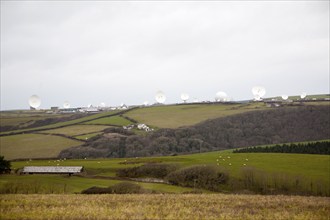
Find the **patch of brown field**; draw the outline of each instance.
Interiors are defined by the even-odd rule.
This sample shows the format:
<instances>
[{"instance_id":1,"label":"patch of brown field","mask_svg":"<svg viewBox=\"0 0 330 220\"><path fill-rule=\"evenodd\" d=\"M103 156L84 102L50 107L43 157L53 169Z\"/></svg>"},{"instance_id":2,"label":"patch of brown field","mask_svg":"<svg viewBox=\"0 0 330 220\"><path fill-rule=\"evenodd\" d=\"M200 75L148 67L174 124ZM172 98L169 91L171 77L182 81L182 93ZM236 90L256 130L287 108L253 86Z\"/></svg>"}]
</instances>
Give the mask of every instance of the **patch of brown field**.
<instances>
[{"instance_id":1,"label":"patch of brown field","mask_svg":"<svg viewBox=\"0 0 330 220\"><path fill-rule=\"evenodd\" d=\"M299 220L306 219L329 219L330 207L330 198L320 197L286 196L236 195L215 194L191 195L171 195L173 194L161 195L155 195L0 195L0 202L1 219L258 219L295 219Z\"/></svg>"},{"instance_id":2,"label":"patch of brown field","mask_svg":"<svg viewBox=\"0 0 330 220\"><path fill-rule=\"evenodd\" d=\"M105 133L103 136L107 138L114 138L127 137L127 136L121 134L115 133Z\"/></svg>"}]
</instances>

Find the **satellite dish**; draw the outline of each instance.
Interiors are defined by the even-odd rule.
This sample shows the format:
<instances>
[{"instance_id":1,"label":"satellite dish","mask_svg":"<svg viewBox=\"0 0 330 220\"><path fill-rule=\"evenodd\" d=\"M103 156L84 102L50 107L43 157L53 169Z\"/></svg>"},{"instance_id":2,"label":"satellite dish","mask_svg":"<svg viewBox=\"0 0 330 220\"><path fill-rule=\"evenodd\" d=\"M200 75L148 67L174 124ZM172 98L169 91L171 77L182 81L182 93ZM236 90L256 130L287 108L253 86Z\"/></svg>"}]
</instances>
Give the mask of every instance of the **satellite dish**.
<instances>
[{"instance_id":1,"label":"satellite dish","mask_svg":"<svg viewBox=\"0 0 330 220\"><path fill-rule=\"evenodd\" d=\"M106 105L103 101L101 104L100 102L100 107L105 107Z\"/></svg>"},{"instance_id":2,"label":"satellite dish","mask_svg":"<svg viewBox=\"0 0 330 220\"><path fill-rule=\"evenodd\" d=\"M254 100L257 101L261 101L261 97L257 95L255 97L254 95Z\"/></svg>"},{"instance_id":3,"label":"satellite dish","mask_svg":"<svg viewBox=\"0 0 330 220\"><path fill-rule=\"evenodd\" d=\"M227 101L228 97L226 93L221 91L220 91L216 93L215 100L219 102L223 102Z\"/></svg>"},{"instance_id":4,"label":"satellite dish","mask_svg":"<svg viewBox=\"0 0 330 220\"><path fill-rule=\"evenodd\" d=\"M36 109L41 105L41 101L39 97L36 95L32 95L29 99L28 101L30 106L31 107L35 109Z\"/></svg>"},{"instance_id":5,"label":"satellite dish","mask_svg":"<svg viewBox=\"0 0 330 220\"><path fill-rule=\"evenodd\" d=\"M165 102L166 98L165 94L161 91L158 91L155 96L155 98L157 102L157 103L162 104Z\"/></svg>"},{"instance_id":6,"label":"satellite dish","mask_svg":"<svg viewBox=\"0 0 330 220\"><path fill-rule=\"evenodd\" d=\"M67 101L65 101L63 105L63 107L67 109L68 108L70 108L70 103Z\"/></svg>"},{"instance_id":7,"label":"satellite dish","mask_svg":"<svg viewBox=\"0 0 330 220\"><path fill-rule=\"evenodd\" d=\"M287 100L288 99L288 95L283 95L280 97L284 100Z\"/></svg>"},{"instance_id":8,"label":"satellite dish","mask_svg":"<svg viewBox=\"0 0 330 220\"><path fill-rule=\"evenodd\" d=\"M256 86L252 88L252 94L254 95L254 99L259 101L259 100L263 99L262 98L266 93L266 89L264 87L260 86Z\"/></svg>"},{"instance_id":9,"label":"satellite dish","mask_svg":"<svg viewBox=\"0 0 330 220\"><path fill-rule=\"evenodd\" d=\"M307 94L308 93L304 92L300 95L301 100L302 99L306 98Z\"/></svg>"},{"instance_id":10,"label":"satellite dish","mask_svg":"<svg viewBox=\"0 0 330 220\"><path fill-rule=\"evenodd\" d=\"M181 99L183 102L187 102L188 98L189 100L189 95L186 93L182 93L181 95Z\"/></svg>"},{"instance_id":11,"label":"satellite dish","mask_svg":"<svg viewBox=\"0 0 330 220\"><path fill-rule=\"evenodd\" d=\"M144 106L148 106L149 104L148 100L147 102L146 100L143 104Z\"/></svg>"}]
</instances>

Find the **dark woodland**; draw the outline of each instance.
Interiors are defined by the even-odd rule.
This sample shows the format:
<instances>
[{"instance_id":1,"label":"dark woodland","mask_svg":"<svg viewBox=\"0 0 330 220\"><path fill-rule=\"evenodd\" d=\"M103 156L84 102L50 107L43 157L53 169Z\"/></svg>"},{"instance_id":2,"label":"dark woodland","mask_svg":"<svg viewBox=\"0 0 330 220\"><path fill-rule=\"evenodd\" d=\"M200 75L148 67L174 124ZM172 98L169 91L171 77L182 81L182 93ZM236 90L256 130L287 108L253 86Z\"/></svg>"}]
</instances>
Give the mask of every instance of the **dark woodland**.
<instances>
[{"instance_id":1,"label":"dark woodland","mask_svg":"<svg viewBox=\"0 0 330 220\"><path fill-rule=\"evenodd\" d=\"M326 141L322 142L318 142L291 144L282 144L280 145L278 144L274 146L263 146L251 147L239 149L235 149L232 153L256 153L260 152L265 153L289 153L310 154L319 154L330 155L330 141Z\"/></svg>"}]
</instances>

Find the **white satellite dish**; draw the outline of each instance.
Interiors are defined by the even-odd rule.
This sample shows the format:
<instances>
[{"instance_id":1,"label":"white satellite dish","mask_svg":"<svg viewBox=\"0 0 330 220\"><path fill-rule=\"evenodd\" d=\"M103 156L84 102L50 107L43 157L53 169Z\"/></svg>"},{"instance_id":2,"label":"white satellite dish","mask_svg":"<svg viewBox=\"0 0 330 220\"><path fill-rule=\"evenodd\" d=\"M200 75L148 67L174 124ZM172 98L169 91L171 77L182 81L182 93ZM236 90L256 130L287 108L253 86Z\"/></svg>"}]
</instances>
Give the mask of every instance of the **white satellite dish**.
<instances>
[{"instance_id":1,"label":"white satellite dish","mask_svg":"<svg viewBox=\"0 0 330 220\"><path fill-rule=\"evenodd\" d=\"M181 99L183 102L187 102L188 98L189 100L189 95L186 93L182 93L181 95Z\"/></svg>"},{"instance_id":2,"label":"white satellite dish","mask_svg":"<svg viewBox=\"0 0 330 220\"><path fill-rule=\"evenodd\" d=\"M283 95L280 97L284 100L287 100L288 99L288 95Z\"/></svg>"},{"instance_id":3,"label":"white satellite dish","mask_svg":"<svg viewBox=\"0 0 330 220\"><path fill-rule=\"evenodd\" d=\"M302 99L306 98L307 94L308 93L304 92L302 94L301 92L300 98Z\"/></svg>"},{"instance_id":4,"label":"white satellite dish","mask_svg":"<svg viewBox=\"0 0 330 220\"><path fill-rule=\"evenodd\" d=\"M28 101L30 106L31 107L35 109L36 109L41 105L41 101L39 97L36 95L32 95L29 99Z\"/></svg>"},{"instance_id":5,"label":"white satellite dish","mask_svg":"<svg viewBox=\"0 0 330 220\"><path fill-rule=\"evenodd\" d=\"M67 101L65 101L63 105L63 107L67 109L68 108L70 108L70 103Z\"/></svg>"},{"instance_id":6,"label":"white satellite dish","mask_svg":"<svg viewBox=\"0 0 330 220\"><path fill-rule=\"evenodd\" d=\"M147 102L146 100L143 104L144 106L148 106L149 104L148 100Z\"/></svg>"},{"instance_id":7,"label":"white satellite dish","mask_svg":"<svg viewBox=\"0 0 330 220\"><path fill-rule=\"evenodd\" d=\"M157 102L157 103L162 104L165 102L166 98L165 94L161 91L158 91L155 96L155 98Z\"/></svg>"},{"instance_id":8,"label":"white satellite dish","mask_svg":"<svg viewBox=\"0 0 330 220\"><path fill-rule=\"evenodd\" d=\"M261 101L261 97L260 97L257 95L255 95L254 98L255 101Z\"/></svg>"},{"instance_id":9,"label":"white satellite dish","mask_svg":"<svg viewBox=\"0 0 330 220\"><path fill-rule=\"evenodd\" d=\"M105 107L107 105L103 102L101 102L100 105L100 107Z\"/></svg>"},{"instance_id":10,"label":"white satellite dish","mask_svg":"<svg viewBox=\"0 0 330 220\"><path fill-rule=\"evenodd\" d=\"M223 102L227 101L228 97L228 95L224 92L220 91L216 93L215 100L219 102Z\"/></svg>"},{"instance_id":11,"label":"white satellite dish","mask_svg":"<svg viewBox=\"0 0 330 220\"><path fill-rule=\"evenodd\" d=\"M254 99L259 101L259 100L263 99L262 98L266 93L266 89L264 87L260 86L256 86L252 88L252 94L254 95Z\"/></svg>"}]
</instances>

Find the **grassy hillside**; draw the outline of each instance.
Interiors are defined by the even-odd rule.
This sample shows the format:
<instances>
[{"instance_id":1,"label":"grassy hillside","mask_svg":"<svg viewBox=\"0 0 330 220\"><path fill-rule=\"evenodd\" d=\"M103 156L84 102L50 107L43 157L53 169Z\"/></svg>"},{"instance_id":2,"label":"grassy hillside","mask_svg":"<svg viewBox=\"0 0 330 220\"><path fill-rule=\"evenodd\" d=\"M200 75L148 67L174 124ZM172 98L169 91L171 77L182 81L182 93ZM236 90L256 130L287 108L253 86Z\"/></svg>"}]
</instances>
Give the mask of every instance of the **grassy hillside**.
<instances>
[{"instance_id":1,"label":"grassy hillside","mask_svg":"<svg viewBox=\"0 0 330 220\"><path fill-rule=\"evenodd\" d=\"M283 173L295 176L301 176L310 179L321 180L330 184L328 173L330 172L329 161L329 156L325 155L295 154L269 153L245 153L235 154L230 150L205 153L178 156L156 157L134 158L98 159L76 160L49 161L47 160L37 160L29 161L29 165L37 165L35 166L54 164L78 166L84 166L88 172L89 171L96 175L107 176L114 177L117 169L141 165L145 163L153 162L176 163L184 167L187 166L208 164L215 165L219 164L219 167L223 167L229 170L230 174L237 178L240 174L241 168L248 167L253 167L260 170L276 173ZM27 165L25 161L12 162L14 169L20 168Z\"/></svg>"},{"instance_id":2,"label":"grassy hillside","mask_svg":"<svg viewBox=\"0 0 330 220\"><path fill-rule=\"evenodd\" d=\"M8 159L27 158L25 159L34 158L43 158L56 157L62 150L70 147L77 146L81 144L81 142L57 136L50 135L32 134L24 134L20 135L16 135L10 136L0 137L0 154L4 156Z\"/></svg>"},{"instance_id":3,"label":"grassy hillside","mask_svg":"<svg viewBox=\"0 0 330 220\"><path fill-rule=\"evenodd\" d=\"M213 165L217 167L221 170L227 170L231 179L241 179L245 169L253 169L257 178L261 177L268 181L273 181L274 176L280 180L292 184L298 180L300 186L304 190L320 190L325 193L329 189L330 183L328 176L330 172L329 159L329 155L290 154L276 153L245 153L235 154L230 150L213 152L178 156L111 159L94 159L72 160L42 160L22 161L12 162L12 168L15 170L27 166L57 165L66 166L84 166L87 175L82 177L68 177L57 175L5 175L0 177L0 189L4 187L7 183L13 183L18 182L26 185L30 185L37 181L42 185L39 187L48 192L51 187L57 190L57 193L63 193L64 186L67 193L79 192L85 189L93 186L104 187L112 185L121 181L115 176L118 169L140 166L146 163L166 163L177 164L180 168L198 165ZM173 192L180 193L194 190L191 188L182 188L165 184L149 183L138 183L145 188L165 192ZM223 188L224 191L230 191L238 189L231 189L231 183Z\"/></svg>"},{"instance_id":4,"label":"grassy hillside","mask_svg":"<svg viewBox=\"0 0 330 220\"><path fill-rule=\"evenodd\" d=\"M126 113L125 115L138 121L141 123L160 128L175 128L183 126L188 126L193 125L208 119L212 119L236 114L245 112L258 110L262 110L268 108L263 103L241 104L207 104L185 105L162 106L142 108Z\"/></svg>"}]
</instances>

